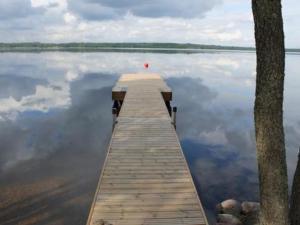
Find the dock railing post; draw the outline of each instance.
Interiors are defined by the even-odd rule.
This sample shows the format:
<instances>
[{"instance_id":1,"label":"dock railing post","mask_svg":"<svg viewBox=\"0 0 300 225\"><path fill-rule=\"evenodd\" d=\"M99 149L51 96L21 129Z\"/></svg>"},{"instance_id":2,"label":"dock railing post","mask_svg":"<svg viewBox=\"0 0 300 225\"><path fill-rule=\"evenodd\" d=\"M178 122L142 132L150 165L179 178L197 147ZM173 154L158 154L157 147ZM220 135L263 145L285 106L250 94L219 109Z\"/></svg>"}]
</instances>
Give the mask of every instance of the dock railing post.
<instances>
[{"instance_id":1,"label":"dock railing post","mask_svg":"<svg viewBox=\"0 0 300 225\"><path fill-rule=\"evenodd\" d=\"M172 123L175 129L176 129L176 119L177 107L173 107L172 110Z\"/></svg>"},{"instance_id":2,"label":"dock railing post","mask_svg":"<svg viewBox=\"0 0 300 225\"><path fill-rule=\"evenodd\" d=\"M112 108L113 121L112 128L112 132L114 130L115 126L115 125L117 122L117 115L118 109L116 108Z\"/></svg>"}]
</instances>

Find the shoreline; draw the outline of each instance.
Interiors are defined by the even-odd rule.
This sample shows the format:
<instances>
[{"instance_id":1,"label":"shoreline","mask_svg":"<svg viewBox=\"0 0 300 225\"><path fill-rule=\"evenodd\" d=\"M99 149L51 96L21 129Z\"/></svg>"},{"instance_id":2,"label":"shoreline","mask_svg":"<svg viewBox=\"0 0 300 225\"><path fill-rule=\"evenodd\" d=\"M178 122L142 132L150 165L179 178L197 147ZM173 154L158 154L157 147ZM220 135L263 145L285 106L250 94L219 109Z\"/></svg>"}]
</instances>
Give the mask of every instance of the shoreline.
<instances>
[{"instance_id":1,"label":"shoreline","mask_svg":"<svg viewBox=\"0 0 300 225\"><path fill-rule=\"evenodd\" d=\"M62 52L136 52L167 53L184 53L189 54L211 52L227 52L252 53L256 51L255 47L233 46L209 45L202 44L180 43L89 43L91 42L83 43L76 42L68 43L52 43L30 42L25 42L23 43L0 43L0 53L7 52L55 52L53 51ZM296 48L286 48L286 53L293 54L300 54L300 49Z\"/></svg>"},{"instance_id":2,"label":"shoreline","mask_svg":"<svg viewBox=\"0 0 300 225\"><path fill-rule=\"evenodd\" d=\"M54 52L72 52L76 53L93 52L115 52L138 53L154 53L177 54L188 54L209 53L227 52L234 53L255 53L255 50L227 49L210 49L212 48L204 49L192 49L170 48L108 48L110 47L102 48L77 48L71 47L73 48L0 48L0 53L31 53ZM300 51L292 51L286 50L286 54L299 55Z\"/></svg>"}]
</instances>

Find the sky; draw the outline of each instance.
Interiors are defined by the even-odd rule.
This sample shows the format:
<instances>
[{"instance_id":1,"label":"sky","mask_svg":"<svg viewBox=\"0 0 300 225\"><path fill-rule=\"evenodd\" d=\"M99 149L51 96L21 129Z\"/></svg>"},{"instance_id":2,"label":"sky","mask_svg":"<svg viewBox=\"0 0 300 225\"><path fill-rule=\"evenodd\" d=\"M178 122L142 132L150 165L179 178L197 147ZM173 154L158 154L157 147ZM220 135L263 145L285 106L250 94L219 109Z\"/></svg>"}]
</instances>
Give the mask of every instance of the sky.
<instances>
[{"instance_id":1,"label":"sky","mask_svg":"<svg viewBox=\"0 0 300 225\"><path fill-rule=\"evenodd\" d=\"M43 42L167 42L190 43L244 46L254 46L253 20L250 0L142 0L0 0L0 42L30 42L34 41ZM300 30L299 22L300 14L300 2L296 0L282 0L286 47L293 48L299 48Z\"/></svg>"}]
</instances>

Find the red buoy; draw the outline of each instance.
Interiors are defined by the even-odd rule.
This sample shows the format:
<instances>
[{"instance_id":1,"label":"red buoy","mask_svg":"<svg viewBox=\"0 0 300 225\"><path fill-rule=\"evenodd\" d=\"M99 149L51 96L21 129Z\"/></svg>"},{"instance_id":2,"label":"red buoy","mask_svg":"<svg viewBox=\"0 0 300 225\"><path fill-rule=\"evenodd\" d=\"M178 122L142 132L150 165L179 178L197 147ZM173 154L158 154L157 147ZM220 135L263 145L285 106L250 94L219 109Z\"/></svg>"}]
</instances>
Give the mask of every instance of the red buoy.
<instances>
[{"instance_id":1,"label":"red buoy","mask_svg":"<svg viewBox=\"0 0 300 225\"><path fill-rule=\"evenodd\" d=\"M144 63L144 68L147 69L148 69L149 65L148 63Z\"/></svg>"}]
</instances>

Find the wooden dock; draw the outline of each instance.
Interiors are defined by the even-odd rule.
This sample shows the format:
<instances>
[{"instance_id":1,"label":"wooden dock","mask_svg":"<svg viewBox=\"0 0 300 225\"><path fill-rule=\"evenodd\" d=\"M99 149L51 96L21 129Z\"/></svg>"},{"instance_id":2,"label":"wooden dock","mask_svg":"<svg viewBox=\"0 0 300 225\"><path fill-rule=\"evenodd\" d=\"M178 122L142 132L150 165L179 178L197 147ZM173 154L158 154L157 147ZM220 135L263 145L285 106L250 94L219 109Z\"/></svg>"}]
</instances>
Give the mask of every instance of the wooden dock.
<instances>
[{"instance_id":1,"label":"wooden dock","mask_svg":"<svg viewBox=\"0 0 300 225\"><path fill-rule=\"evenodd\" d=\"M172 99L172 92L159 75L153 74L126 74L121 76L112 93L113 100L120 101L122 105L112 136L108 152L91 209L87 225L101 225L105 224L122 225L207 225L208 223L198 196L175 130L165 103Z\"/></svg>"}]
</instances>

